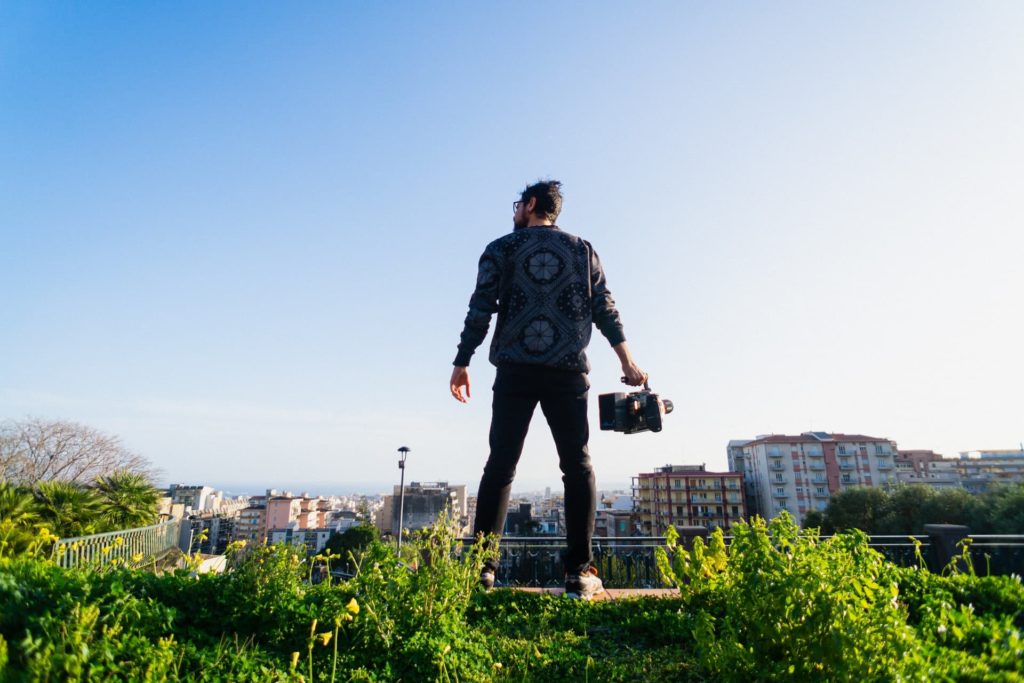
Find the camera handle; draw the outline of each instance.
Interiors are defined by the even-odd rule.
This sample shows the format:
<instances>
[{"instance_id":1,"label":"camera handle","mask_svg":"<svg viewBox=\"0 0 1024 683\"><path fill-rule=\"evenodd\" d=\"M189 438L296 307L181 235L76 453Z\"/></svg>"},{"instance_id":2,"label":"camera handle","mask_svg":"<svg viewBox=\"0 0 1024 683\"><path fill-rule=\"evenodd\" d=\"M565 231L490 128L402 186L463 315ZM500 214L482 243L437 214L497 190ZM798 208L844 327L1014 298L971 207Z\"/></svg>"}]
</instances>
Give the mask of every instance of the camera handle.
<instances>
[{"instance_id":1,"label":"camera handle","mask_svg":"<svg viewBox=\"0 0 1024 683\"><path fill-rule=\"evenodd\" d=\"M644 390L646 391L650 391L649 383L648 380L645 380L643 386ZM620 379L623 384L627 384L628 386L628 381L626 377L622 376Z\"/></svg>"}]
</instances>

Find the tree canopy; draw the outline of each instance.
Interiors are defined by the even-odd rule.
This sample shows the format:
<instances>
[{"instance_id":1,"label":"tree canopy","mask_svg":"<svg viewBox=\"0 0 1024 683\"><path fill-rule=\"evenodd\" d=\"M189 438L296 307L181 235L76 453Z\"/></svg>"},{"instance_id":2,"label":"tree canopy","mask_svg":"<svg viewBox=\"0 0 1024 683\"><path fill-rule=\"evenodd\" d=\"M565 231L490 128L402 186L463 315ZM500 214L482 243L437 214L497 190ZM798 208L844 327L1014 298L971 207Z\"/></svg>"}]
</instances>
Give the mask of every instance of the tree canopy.
<instances>
[{"instance_id":1,"label":"tree canopy","mask_svg":"<svg viewBox=\"0 0 1024 683\"><path fill-rule=\"evenodd\" d=\"M1024 534L1024 483L998 486L980 495L972 495L961 489L937 489L921 484L899 486L889 491L878 488L855 487L834 495L823 513L813 512L805 516L804 527L820 527L823 533L834 533L841 530L858 529L874 535L906 535L921 534L925 524L936 523L960 524L969 527L972 533L997 533Z\"/></svg>"},{"instance_id":2,"label":"tree canopy","mask_svg":"<svg viewBox=\"0 0 1024 683\"><path fill-rule=\"evenodd\" d=\"M332 554L341 556L346 562L350 551L358 557L359 553L374 541L379 539L379 533L376 527L366 524L362 524L350 528L341 533L334 533L329 537L324 550L330 550Z\"/></svg>"}]
</instances>

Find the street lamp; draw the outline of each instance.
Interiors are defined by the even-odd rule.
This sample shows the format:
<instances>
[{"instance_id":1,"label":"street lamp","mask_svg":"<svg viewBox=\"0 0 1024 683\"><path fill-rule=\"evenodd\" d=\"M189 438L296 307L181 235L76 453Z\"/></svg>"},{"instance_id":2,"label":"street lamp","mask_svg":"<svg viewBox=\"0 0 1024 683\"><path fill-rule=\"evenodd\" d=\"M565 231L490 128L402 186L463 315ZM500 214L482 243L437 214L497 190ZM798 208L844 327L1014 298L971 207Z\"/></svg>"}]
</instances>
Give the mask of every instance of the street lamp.
<instances>
[{"instance_id":1,"label":"street lamp","mask_svg":"<svg viewBox=\"0 0 1024 683\"><path fill-rule=\"evenodd\" d=\"M407 455L411 449L405 446L398 448L400 456L398 466L401 472L400 497L399 525L398 534L398 550L400 553L402 542L402 534L404 514L404 478L405 462Z\"/></svg>"}]
</instances>

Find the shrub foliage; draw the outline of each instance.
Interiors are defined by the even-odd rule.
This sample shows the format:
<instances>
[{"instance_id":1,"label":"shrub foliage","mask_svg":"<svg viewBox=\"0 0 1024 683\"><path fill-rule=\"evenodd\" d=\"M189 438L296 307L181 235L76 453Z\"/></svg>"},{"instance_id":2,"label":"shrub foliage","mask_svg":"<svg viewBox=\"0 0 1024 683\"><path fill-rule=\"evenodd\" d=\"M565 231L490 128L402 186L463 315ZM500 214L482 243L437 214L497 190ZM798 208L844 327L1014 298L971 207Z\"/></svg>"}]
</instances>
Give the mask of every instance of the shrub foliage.
<instances>
[{"instance_id":1,"label":"shrub foliage","mask_svg":"<svg viewBox=\"0 0 1024 683\"><path fill-rule=\"evenodd\" d=\"M248 549L225 574L193 576L186 569L160 575L134 569L65 570L30 554L0 559L0 680L263 681L458 681L815 680L1021 680L1024 590L1018 577L978 577L968 574L939 575L887 563L857 531L822 541L784 516L767 525L759 520L736 528L733 543L727 549L720 534L684 550L672 538L657 560L667 584L680 588L674 597L588 602L504 589L483 593L476 586L480 548L463 546L444 523L405 543L400 558L392 546L373 540L352 561L356 576L342 581L314 581L315 566L342 562L334 552L310 558L285 545Z\"/></svg>"}]
</instances>

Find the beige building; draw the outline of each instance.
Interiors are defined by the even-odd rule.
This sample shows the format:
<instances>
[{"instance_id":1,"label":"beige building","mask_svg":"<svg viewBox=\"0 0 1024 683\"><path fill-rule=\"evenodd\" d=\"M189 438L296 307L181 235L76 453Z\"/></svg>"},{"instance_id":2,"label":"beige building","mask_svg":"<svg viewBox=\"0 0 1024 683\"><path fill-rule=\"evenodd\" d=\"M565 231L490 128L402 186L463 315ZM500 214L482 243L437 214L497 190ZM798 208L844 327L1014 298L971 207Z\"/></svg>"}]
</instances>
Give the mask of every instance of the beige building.
<instances>
[{"instance_id":1,"label":"beige building","mask_svg":"<svg viewBox=\"0 0 1024 683\"><path fill-rule=\"evenodd\" d=\"M728 530L734 522L748 517L743 491L741 472L708 472L704 465L667 465L649 473L642 473L633 478L635 516L642 534L648 536L662 536L669 526L701 526L709 529L719 527Z\"/></svg>"},{"instance_id":2,"label":"beige building","mask_svg":"<svg viewBox=\"0 0 1024 683\"><path fill-rule=\"evenodd\" d=\"M895 468L898 482L902 484L923 484L937 489L961 487L961 478L956 466L957 461L945 458L931 450L899 450L895 459Z\"/></svg>"},{"instance_id":3,"label":"beige building","mask_svg":"<svg viewBox=\"0 0 1024 683\"><path fill-rule=\"evenodd\" d=\"M238 518L235 524L233 535L234 540L244 540L252 544L262 544L266 541L267 527L266 505L255 505L240 510Z\"/></svg>"},{"instance_id":4,"label":"beige building","mask_svg":"<svg viewBox=\"0 0 1024 683\"><path fill-rule=\"evenodd\" d=\"M1017 449L980 450L960 452L960 458L954 461L964 487L971 493L983 493L995 485L1012 483L1024 481L1024 447Z\"/></svg>"},{"instance_id":5,"label":"beige building","mask_svg":"<svg viewBox=\"0 0 1024 683\"><path fill-rule=\"evenodd\" d=\"M895 442L888 439L862 435L819 432L808 432L798 435L769 435L746 441L730 441L728 448L729 468L742 473L751 514L758 514L768 520L786 510L801 523L809 510L824 510L833 494L854 486L891 486L897 482L895 463L897 448Z\"/></svg>"}]
</instances>

